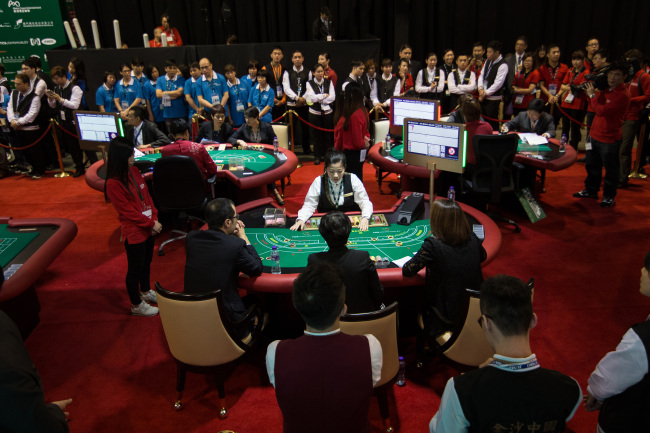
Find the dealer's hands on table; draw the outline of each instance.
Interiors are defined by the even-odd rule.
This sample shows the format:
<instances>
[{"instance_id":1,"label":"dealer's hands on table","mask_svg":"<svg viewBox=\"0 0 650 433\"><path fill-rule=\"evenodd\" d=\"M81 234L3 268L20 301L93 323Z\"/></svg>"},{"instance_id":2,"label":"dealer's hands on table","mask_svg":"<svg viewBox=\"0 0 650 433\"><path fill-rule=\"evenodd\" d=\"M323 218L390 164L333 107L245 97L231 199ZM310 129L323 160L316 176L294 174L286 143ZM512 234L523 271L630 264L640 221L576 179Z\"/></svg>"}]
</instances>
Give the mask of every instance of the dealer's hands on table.
<instances>
[{"instance_id":1,"label":"dealer's hands on table","mask_svg":"<svg viewBox=\"0 0 650 433\"><path fill-rule=\"evenodd\" d=\"M296 221L293 226L290 227L290 230L293 231L303 230L305 225L305 222L301 220L296 220Z\"/></svg>"},{"instance_id":2,"label":"dealer's hands on table","mask_svg":"<svg viewBox=\"0 0 650 433\"><path fill-rule=\"evenodd\" d=\"M367 231L369 227L369 222L368 218L362 217L359 224L359 230L362 231Z\"/></svg>"}]
</instances>

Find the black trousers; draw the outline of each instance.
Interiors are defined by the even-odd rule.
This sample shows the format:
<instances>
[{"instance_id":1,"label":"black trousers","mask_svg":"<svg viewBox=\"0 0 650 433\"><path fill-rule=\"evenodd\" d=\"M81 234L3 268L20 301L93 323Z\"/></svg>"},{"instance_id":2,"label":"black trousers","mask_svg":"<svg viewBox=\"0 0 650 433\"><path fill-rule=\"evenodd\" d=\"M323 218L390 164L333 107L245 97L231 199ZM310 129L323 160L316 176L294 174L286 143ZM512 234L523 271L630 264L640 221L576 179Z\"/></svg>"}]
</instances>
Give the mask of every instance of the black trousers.
<instances>
[{"instance_id":1,"label":"black trousers","mask_svg":"<svg viewBox=\"0 0 650 433\"><path fill-rule=\"evenodd\" d=\"M41 175L45 174L46 168L46 159L43 139L33 146L24 150L27 161L31 164L33 169L32 174L37 175ZM15 135L18 147L23 147L34 143L41 136L43 131L39 130L16 130Z\"/></svg>"},{"instance_id":2,"label":"black trousers","mask_svg":"<svg viewBox=\"0 0 650 433\"><path fill-rule=\"evenodd\" d=\"M141 301L140 292L146 292L150 290L150 265L152 260L154 248L154 239L151 235L146 241L130 245L127 239L124 243L127 257L128 267L126 277L126 285L128 294L132 305L139 305Z\"/></svg>"},{"instance_id":3,"label":"black trousers","mask_svg":"<svg viewBox=\"0 0 650 433\"><path fill-rule=\"evenodd\" d=\"M334 142L333 136L333 132L327 132L314 128L310 128L310 134L314 156L320 159L324 159L326 152L333 147ZM333 129L333 113L318 115L309 112L309 122L312 124L321 128L329 129Z\"/></svg>"},{"instance_id":4,"label":"black trousers","mask_svg":"<svg viewBox=\"0 0 650 433\"><path fill-rule=\"evenodd\" d=\"M72 136L64 131L61 131L57 126L57 136L60 144L66 151L70 153L74 163L76 170L84 170L83 157L83 153L80 147L79 142L77 138ZM63 128L67 131L71 133L76 135L76 130L66 124L62 124Z\"/></svg>"},{"instance_id":5,"label":"black trousers","mask_svg":"<svg viewBox=\"0 0 650 433\"><path fill-rule=\"evenodd\" d=\"M562 135L566 134L570 145L575 149L578 150L578 145L581 139L581 126L574 122L569 119L569 116L581 122L583 122L585 117L585 110L581 110L573 109L563 108L564 112L566 112L568 116L565 115L562 115Z\"/></svg>"},{"instance_id":6,"label":"black trousers","mask_svg":"<svg viewBox=\"0 0 650 433\"><path fill-rule=\"evenodd\" d=\"M363 182L363 162L360 161L360 150L343 150L346 157L346 171L350 173L356 174L359 179Z\"/></svg>"},{"instance_id":7,"label":"black trousers","mask_svg":"<svg viewBox=\"0 0 650 433\"><path fill-rule=\"evenodd\" d=\"M484 115L492 119L498 119L499 111L500 100L492 100L484 99L481 105L482 110ZM492 126L493 130L500 130L500 125L497 120L492 120L484 119Z\"/></svg>"},{"instance_id":8,"label":"black trousers","mask_svg":"<svg viewBox=\"0 0 650 433\"><path fill-rule=\"evenodd\" d=\"M620 141L616 141L612 143L604 143L597 140L592 137L591 143L593 149L586 152L586 166L587 176L585 180L585 189L590 193L597 193L600 189L601 180L603 179L602 171L604 166L605 172L603 187L603 197L616 197L620 169L619 158Z\"/></svg>"},{"instance_id":9,"label":"black trousers","mask_svg":"<svg viewBox=\"0 0 650 433\"><path fill-rule=\"evenodd\" d=\"M309 130L310 128L298 119L294 118L294 141L295 139L294 150L301 146L302 150L304 154L311 154L309 142ZM288 109L294 110L298 115L298 116L304 120L309 121L309 113L307 105L302 107L289 106Z\"/></svg>"}]
</instances>

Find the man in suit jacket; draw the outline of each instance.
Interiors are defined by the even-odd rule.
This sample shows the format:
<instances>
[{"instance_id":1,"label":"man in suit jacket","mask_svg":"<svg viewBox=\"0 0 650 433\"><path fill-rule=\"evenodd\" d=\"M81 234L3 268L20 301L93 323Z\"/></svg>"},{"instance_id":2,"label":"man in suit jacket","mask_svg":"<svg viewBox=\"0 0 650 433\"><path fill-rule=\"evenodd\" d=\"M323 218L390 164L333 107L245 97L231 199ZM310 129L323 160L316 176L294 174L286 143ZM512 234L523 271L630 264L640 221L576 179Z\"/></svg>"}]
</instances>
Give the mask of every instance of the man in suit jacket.
<instances>
[{"instance_id":1,"label":"man in suit jacket","mask_svg":"<svg viewBox=\"0 0 650 433\"><path fill-rule=\"evenodd\" d=\"M343 273L346 292L345 304L348 308L348 313L353 314L374 311L378 310L381 306L383 294L383 288L381 284L374 264L366 251L348 249L346 246L351 230L350 218L340 211L331 211L323 217L319 226L319 231L327 243L330 250L324 252L310 254L308 258L308 265L329 262L339 267Z\"/></svg>"},{"instance_id":2,"label":"man in suit jacket","mask_svg":"<svg viewBox=\"0 0 650 433\"><path fill-rule=\"evenodd\" d=\"M238 276L241 271L250 276L257 276L261 274L263 267L261 259L247 238L243 222L239 220L233 202L226 198L219 198L211 201L206 207L205 215L209 230L196 230L189 233L186 238L186 260L184 282L184 293L197 293L221 290L229 321L239 321L245 314L247 307L238 293Z\"/></svg>"},{"instance_id":3,"label":"man in suit jacket","mask_svg":"<svg viewBox=\"0 0 650 433\"><path fill-rule=\"evenodd\" d=\"M157 128L156 124L148 120L146 120L148 116L146 110L141 107L137 106L131 108L127 115L127 123L125 136L136 148L140 149L164 146L171 143L170 139Z\"/></svg>"},{"instance_id":4,"label":"man in suit jacket","mask_svg":"<svg viewBox=\"0 0 650 433\"><path fill-rule=\"evenodd\" d=\"M528 133L533 132L538 134L547 138L553 138L556 134L556 127L553 118L550 114L543 112L544 106L544 102L538 98L532 100L528 105L526 112L521 112L513 119L505 123L501 130L504 134L511 130L521 132Z\"/></svg>"},{"instance_id":5,"label":"man in suit jacket","mask_svg":"<svg viewBox=\"0 0 650 433\"><path fill-rule=\"evenodd\" d=\"M527 38L524 36L519 36L516 41L515 46L515 53L511 53L506 55L505 60L509 67L506 82L507 88L512 88L513 83L516 72L522 69L523 65L523 60L525 52L527 48Z\"/></svg>"}]
</instances>

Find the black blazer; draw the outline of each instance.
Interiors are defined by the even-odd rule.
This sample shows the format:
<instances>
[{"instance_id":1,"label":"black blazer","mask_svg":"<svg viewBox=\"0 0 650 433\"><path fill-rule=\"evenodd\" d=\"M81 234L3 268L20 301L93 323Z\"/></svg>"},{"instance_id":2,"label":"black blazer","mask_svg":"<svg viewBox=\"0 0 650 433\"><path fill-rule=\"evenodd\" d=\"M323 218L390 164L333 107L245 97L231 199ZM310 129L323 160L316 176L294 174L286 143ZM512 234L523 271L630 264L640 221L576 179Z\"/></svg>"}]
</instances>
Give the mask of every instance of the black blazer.
<instances>
[{"instance_id":1,"label":"black blazer","mask_svg":"<svg viewBox=\"0 0 650 433\"><path fill-rule=\"evenodd\" d=\"M186 260L184 280L184 293L197 293L221 290L226 310L231 321L236 321L243 317L246 311L246 307L239 295L237 290L239 273L242 272L250 276L259 276L262 272L263 266L260 258L253 246L246 244L244 240L234 235L228 235L220 230L193 230L186 236Z\"/></svg>"},{"instance_id":2,"label":"black blazer","mask_svg":"<svg viewBox=\"0 0 650 433\"><path fill-rule=\"evenodd\" d=\"M556 134L556 127L554 123L553 118L549 113L542 112L540 117L535 126L535 130L531 132L531 122L527 115L526 110L520 113L513 119L505 123L509 130L527 133L534 132L540 135L547 133L552 139Z\"/></svg>"},{"instance_id":3,"label":"black blazer","mask_svg":"<svg viewBox=\"0 0 650 433\"><path fill-rule=\"evenodd\" d=\"M250 128L244 123L238 130L234 132L228 140L229 144L235 145L238 140L242 140L248 143L254 143L257 142L252 140ZM276 136L276 135L270 123L260 121L259 124L260 133L261 139L260 137L259 143L264 144L273 144L273 140Z\"/></svg>"},{"instance_id":4,"label":"black blazer","mask_svg":"<svg viewBox=\"0 0 650 433\"><path fill-rule=\"evenodd\" d=\"M346 298L345 302L348 308L347 313L352 314L374 311L378 310L382 302L383 294L383 287L380 282L374 263L370 258L368 252L360 250L352 250L343 245L325 252L309 254L308 259L308 265L326 262L332 263L340 268L343 273L346 290Z\"/></svg>"},{"instance_id":5,"label":"black blazer","mask_svg":"<svg viewBox=\"0 0 650 433\"><path fill-rule=\"evenodd\" d=\"M233 126L225 122L221 131L214 131L212 121L205 121L199 128L197 137L196 142L200 143L202 139L206 139L212 141L216 141L220 143L227 143L229 139L233 132Z\"/></svg>"},{"instance_id":6,"label":"black blazer","mask_svg":"<svg viewBox=\"0 0 650 433\"><path fill-rule=\"evenodd\" d=\"M171 140L162 132L157 128L156 124L147 120L143 120L142 131L142 138L143 144L150 144L154 147L160 147L171 143ZM125 136L136 148L136 144L134 141L134 127L127 124Z\"/></svg>"}]
</instances>

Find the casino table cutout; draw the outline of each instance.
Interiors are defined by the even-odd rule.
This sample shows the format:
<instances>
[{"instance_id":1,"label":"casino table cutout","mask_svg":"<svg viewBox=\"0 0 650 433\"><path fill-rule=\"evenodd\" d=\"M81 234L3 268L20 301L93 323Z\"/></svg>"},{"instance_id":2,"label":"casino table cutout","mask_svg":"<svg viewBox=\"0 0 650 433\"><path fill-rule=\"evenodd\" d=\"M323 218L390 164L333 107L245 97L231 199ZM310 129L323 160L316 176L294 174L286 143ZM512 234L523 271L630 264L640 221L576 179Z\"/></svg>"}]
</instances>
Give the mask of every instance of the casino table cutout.
<instances>
[{"instance_id":1,"label":"casino table cutout","mask_svg":"<svg viewBox=\"0 0 650 433\"><path fill-rule=\"evenodd\" d=\"M267 273L270 268L270 255L272 246L276 245L280 254L282 273L292 273L299 272L306 267L308 254L322 252L328 249L327 244L318 231L292 231L286 228L246 228L246 234L262 260ZM367 251L370 256L387 258L391 261L412 255L417 252L430 232L428 220L418 220L407 226L394 224L387 227L371 227L368 231L362 232L357 229L352 229L347 248Z\"/></svg>"},{"instance_id":2,"label":"casino table cutout","mask_svg":"<svg viewBox=\"0 0 650 433\"><path fill-rule=\"evenodd\" d=\"M231 171L231 173L238 177L244 177L248 172L248 175L262 172L271 168L278 160L272 151L241 150L235 149L227 149L222 151L216 150L207 151L208 153L218 167L221 167L222 170L229 170L228 159L234 157L239 157L244 159L245 167L245 171ZM160 153L153 153L135 158L136 162L143 162L145 161L153 163L162 156Z\"/></svg>"},{"instance_id":3,"label":"casino table cutout","mask_svg":"<svg viewBox=\"0 0 650 433\"><path fill-rule=\"evenodd\" d=\"M40 234L37 232L14 232L7 230L8 226L7 224L0 224L0 268L3 268Z\"/></svg>"}]
</instances>

